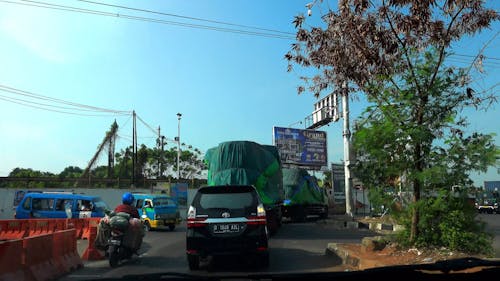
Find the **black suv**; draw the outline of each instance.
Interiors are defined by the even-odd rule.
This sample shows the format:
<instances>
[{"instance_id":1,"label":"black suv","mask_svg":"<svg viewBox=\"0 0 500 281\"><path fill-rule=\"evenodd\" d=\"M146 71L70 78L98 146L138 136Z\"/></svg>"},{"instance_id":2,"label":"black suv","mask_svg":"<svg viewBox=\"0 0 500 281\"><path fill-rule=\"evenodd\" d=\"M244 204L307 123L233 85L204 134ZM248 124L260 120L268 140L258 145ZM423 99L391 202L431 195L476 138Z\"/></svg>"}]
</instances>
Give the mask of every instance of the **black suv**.
<instances>
[{"instance_id":1,"label":"black suv","mask_svg":"<svg viewBox=\"0 0 500 281\"><path fill-rule=\"evenodd\" d=\"M187 228L186 251L190 270L194 270L199 268L200 257L227 255L241 255L255 258L259 265L265 267L269 266L268 234L265 209L256 190L253 186L241 185L226 185L224 186L209 186L201 187L197 192L189 208L187 216Z\"/></svg>"}]
</instances>

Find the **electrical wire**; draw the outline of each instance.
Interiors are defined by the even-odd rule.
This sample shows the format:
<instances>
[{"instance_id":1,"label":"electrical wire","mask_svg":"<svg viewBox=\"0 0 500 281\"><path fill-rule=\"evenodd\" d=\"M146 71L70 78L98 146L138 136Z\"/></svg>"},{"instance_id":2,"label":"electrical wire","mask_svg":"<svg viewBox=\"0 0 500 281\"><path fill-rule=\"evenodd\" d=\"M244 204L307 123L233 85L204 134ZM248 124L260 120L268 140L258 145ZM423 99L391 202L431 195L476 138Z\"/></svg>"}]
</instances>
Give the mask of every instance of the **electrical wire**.
<instances>
[{"instance_id":1,"label":"electrical wire","mask_svg":"<svg viewBox=\"0 0 500 281\"><path fill-rule=\"evenodd\" d=\"M25 103L30 104L35 104L39 106L47 107L51 107L60 109L69 110L83 111L88 112L97 112L94 110L84 109L78 108L66 107L62 106L52 105L44 103L39 103L34 101L30 101L22 99L0 95L3 99L4 100L16 101ZM4 91L2 90L0 89L0 91Z\"/></svg>"},{"instance_id":2,"label":"electrical wire","mask_svg":"<svg viewBox=\"0 0 500 281\"><path fill-rule=\"evenodd\" d=\"M276 30L251 26L220 21L214 20L204 19L195 17L185 16L174 14L155 11L151 10L135 8L124 6L109 4L95 1L81 0L76 1L83 2L98 5L130 10L154 14L179 18L206 22L232 26L249 29L252 29L277 33L285 34L290 35L295 35L295 33L287 32Z\"/></svg>"},{"instance_id":3,"label":"electrical wire","mask_svg":"<svg viewBox=\"0 0 500 281\"><path fill-rule=\"evenodd\" d=\"M43 8L66 11L89 14L121 18L139 21L157 23L161 24L178 26L201 29L239 34L273 38L291 40L295 39L295 37L287 35L282 35L274 33L269 33L252 31L204 25L187 23L144 17L135 16L124 14L107 12L95 10L55 4L46 2L22 0L20 0L28 3L24 3L4 0L0 0L0 2Z\"/></svg>"},{"instance_id":4,"label":"electrical wire","mask_svg":"<svg viewBox=\"0 0 500 281\"><path fill-rule=\"evenodd\" d=\"M141 118L136 114L136 116L139 120L140 121L149 129L155 134L158 134L158 131L154 129Z\"/></svg>"},{"instance_id":5,"label":"electrical wire","mask_svg":"<svg viewBox=\"0 0 500 281\"><path fill-rule=\"evenodd\" d=\"M457 54L452 54L451 56L467 57L470 58L476 58L476 56L474 55ZM483 59L488 60L496 60L500 61L500 58L492 57L488 56L484 56Z\"/></svg>"},{"instance_id":6,"label":"electrical wire","mask_svg":"<svg viewBox=\"0 0 500 281\"><path fill-rule=\"evenodd\" d=\"M126 115L131 114L131 111L122 111L91 106L83 104L68 101L41 95L30 92L12 87L0 84L0 90L6 92L12 93L13 94L25 96L36 99L55 102L61 104L70 105L76 108L73 110L83 110L78 108L83 108L89 111L102 112L118 114Z\"/></svg>"},{"instance_id":7,"label":"electrical wire","mask_svg":"<svg viewBox=\"0 0 500 281\"><path fill-rule=\"evenodd\" d=\"M72 112L65 111L52 109L42 107L20 102L15 101L1 97L0 96L0 100L2 100L13 103L29 107L43 110L60 113L67 114L83 116L103 117L108 117L111 115L97 114L87 114Z\"/></svg>"}]
</instances>

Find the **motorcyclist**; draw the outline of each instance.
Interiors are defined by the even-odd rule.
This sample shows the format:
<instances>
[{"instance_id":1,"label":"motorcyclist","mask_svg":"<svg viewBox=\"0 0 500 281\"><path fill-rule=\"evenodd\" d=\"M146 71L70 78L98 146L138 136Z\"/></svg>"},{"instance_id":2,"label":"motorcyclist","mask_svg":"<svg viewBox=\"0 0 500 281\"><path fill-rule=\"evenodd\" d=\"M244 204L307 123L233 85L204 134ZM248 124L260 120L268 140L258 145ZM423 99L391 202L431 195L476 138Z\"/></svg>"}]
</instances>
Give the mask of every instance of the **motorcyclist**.
<instances>
[{"instance_id":1,"label":"motorcyclist","mask_svg":"<svg viewBox=\"0 0 500 281\"><path fill-rule=\"evenodd\" d=\"M138 209L132 205L135 199L132 193L128 192L127 192L122 195L122 204L118 205L115 209L114 211L115 213L124 212L130 214L131 217L134 218L140 219Z\"/></svg>"}]
</instances>

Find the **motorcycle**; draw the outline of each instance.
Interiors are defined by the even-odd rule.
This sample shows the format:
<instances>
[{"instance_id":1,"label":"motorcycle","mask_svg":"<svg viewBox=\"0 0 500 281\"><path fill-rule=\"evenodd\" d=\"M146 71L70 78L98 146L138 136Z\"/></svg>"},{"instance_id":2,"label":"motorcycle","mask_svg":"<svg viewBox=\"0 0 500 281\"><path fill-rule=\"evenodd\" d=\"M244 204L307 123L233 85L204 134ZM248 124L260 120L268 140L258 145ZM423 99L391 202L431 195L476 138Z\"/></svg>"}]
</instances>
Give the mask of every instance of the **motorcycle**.
<instances>
[{"instance_id":1,"label":"motorcycle","mask_svg":"<svg viewBox=\"0 0 500 281\"><path fill-rule=\"evenodd\" d=\"M137 219L129 219L129 217L119 213L119 214L110 218L109 223L110 230L107 245L107 250L106 252L108 256L110 266L115 267L123 260L131 259L134 254L136 254L142 243L142 238L144 235L142 223Z\"/></svg>"},{"instance_id":2,"label":"motorcycle","mask_svg":"<svg viewBox=\"0 0 500 281\"><path fill-rule=\"evenodd\" d=\"M108 255L109 263L111 267L116 267L120 262L124 260L129 259L133 256L134 252L129 248L125 246L123 242L125 234L125 231L119 228L115 227L111 229L111 233L110 237L108 241Z\"/></svg>"}]
</instances>

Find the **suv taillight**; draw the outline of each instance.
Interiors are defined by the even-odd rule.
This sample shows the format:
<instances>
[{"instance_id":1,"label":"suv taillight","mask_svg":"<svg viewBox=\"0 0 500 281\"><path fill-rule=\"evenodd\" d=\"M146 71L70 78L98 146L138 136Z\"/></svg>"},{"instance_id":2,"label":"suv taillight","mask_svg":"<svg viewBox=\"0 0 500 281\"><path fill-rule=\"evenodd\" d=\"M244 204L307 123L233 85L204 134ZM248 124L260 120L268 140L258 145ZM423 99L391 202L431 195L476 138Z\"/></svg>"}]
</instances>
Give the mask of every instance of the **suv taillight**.
<instances>
[{"instance_id":1,"label":"suv taillight","mask_svg":"<svg viewBox=\"0 0 500 281\"><path fill-rule=\"evenodd\" d=\"M248 219L247 224L250 225L266 225L266 214L264 206L261 204L259 204L257 208L257 216L251 216L246 219Z\"/></svg>"},{"instance_id":2,"label":"suv taillight","mask_svg":"<svg viewBox=\"0 0 500 281\"><path fill-rule=\"evenodd\" d=\"M192 219L196 218L196 208L191 205L188 210L187 217L188 221L190 219Z\"/></svg>"},{"instance_id":3,"label":"suv taillight","mask_svg":"<svg viewBox=\"0 0 500 281\"><path fill-rule=\"evenodd\" d=\"M204 227L205 225L204 220L205 222L206 218L196 218L196 208L192 206L190 206L188 210L187 217L187 228L193 228L200 227Z\"/></svg>"}]
</instances>

